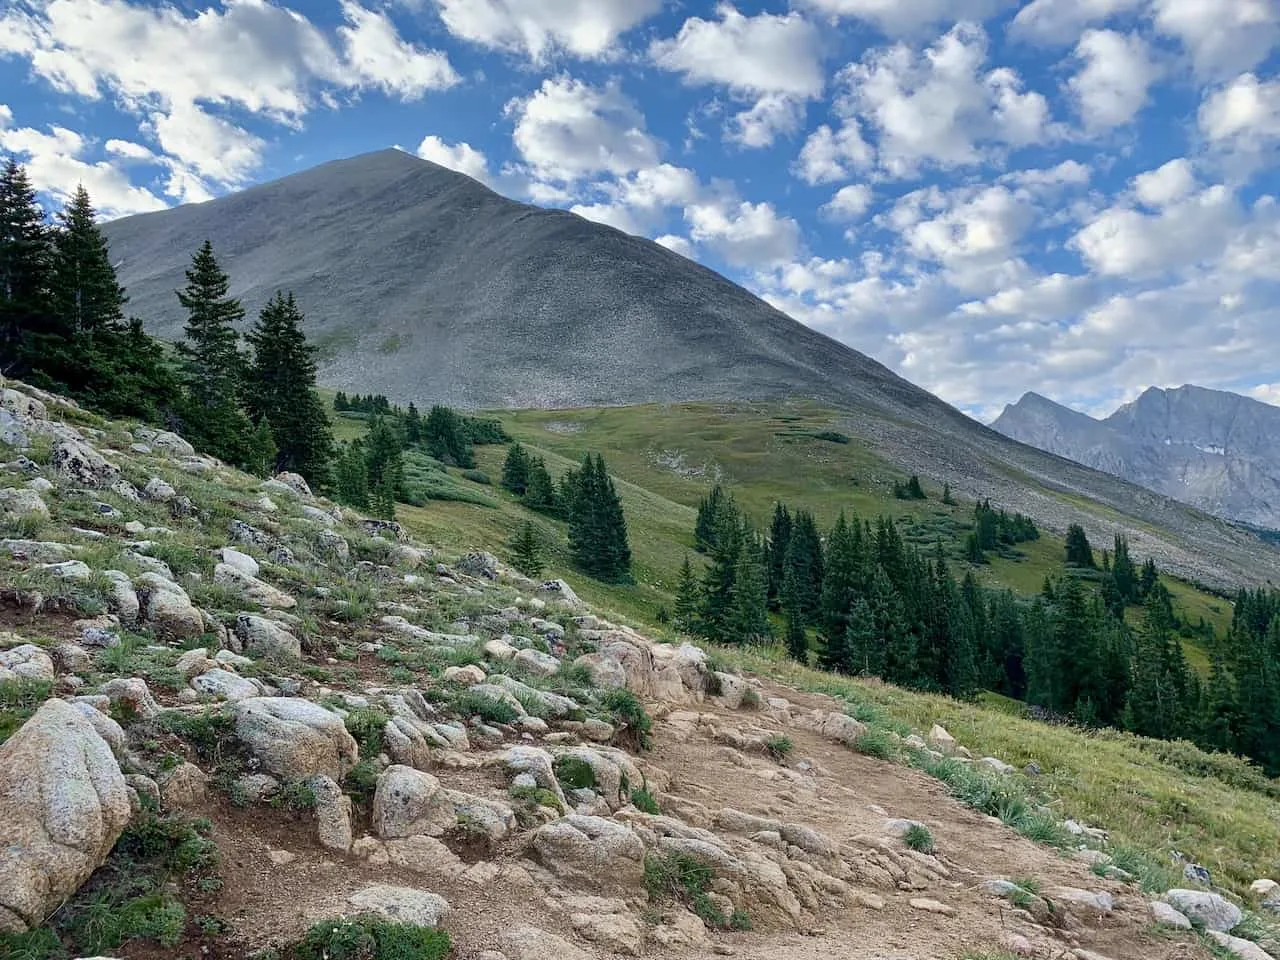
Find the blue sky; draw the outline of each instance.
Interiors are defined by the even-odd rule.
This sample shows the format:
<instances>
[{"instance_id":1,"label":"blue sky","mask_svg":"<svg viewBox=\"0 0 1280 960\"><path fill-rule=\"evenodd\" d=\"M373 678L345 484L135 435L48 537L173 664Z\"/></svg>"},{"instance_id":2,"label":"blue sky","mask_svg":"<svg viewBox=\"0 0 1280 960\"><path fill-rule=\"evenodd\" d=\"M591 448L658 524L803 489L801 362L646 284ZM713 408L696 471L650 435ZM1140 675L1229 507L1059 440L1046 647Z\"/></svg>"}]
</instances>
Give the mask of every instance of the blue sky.
<instances>
[{"instance_id":1,"label":"blue sky","mask_svg":"<svg viewBox=\"0 0 1280 960\"><path fill-rule=\"evenodd\" d=\"M329 160L394 145L475 176L508 196L566 208L655 240L727 274L795 317L883 361L910 379L982 418L1031 389L1096 414L1153 385L1203 384L1280 402L1280 216L1274 160L1280 139L1280 0L748 0L328 0L144 3L139 0L8 0L0 9L0 150L18 155L53 202L82 181L108 217L201 200Z\"/></svg>"}]
</instances>

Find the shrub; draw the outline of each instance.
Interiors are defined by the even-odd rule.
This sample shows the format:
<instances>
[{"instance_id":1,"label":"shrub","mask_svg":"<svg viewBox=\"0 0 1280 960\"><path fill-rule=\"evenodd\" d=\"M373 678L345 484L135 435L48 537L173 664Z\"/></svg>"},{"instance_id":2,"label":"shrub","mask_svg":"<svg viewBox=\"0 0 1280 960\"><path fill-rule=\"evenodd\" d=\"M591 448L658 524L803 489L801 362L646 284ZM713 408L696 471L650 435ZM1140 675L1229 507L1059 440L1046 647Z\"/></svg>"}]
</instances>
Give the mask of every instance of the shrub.
<instances>
[{"instance_id":1,"label":"shrub","mask_svg":"<svg viewBox=\"0 0 1280 960\"><path fill-rule=\"evenodd\" d=\"M713 929L729 929L733 920L725 915L707 895L715 876L713 871L709 866L686 854L675 853L665 856L650 854L645 857L644 882L650 901L654 903L677 901L688 907ZM751 919L744 913L734 911L738 926L733 929L749 929Z\"/></svg>"},{"instance_id":2,"label":"shrub","mask_svg":"<svg viewBox=\"0 0 1280 960\"><path fill-rule=\"evenodd\" d=\"M40 928L26 933L16 934L0 933L0 955L8 960L66 960L68 953L56 933L48 928Z\"/></svg>"},{"instance_id":3,"label":"shrub","mask_svg":"<svg viewBox=\"0 0 1280 960\"><path fill-rule=\"evenodd\" d=\"M376 789L377 781L381 771L374 758L361 759L348 773L343 782L344 791L350 796L356 805L363 806L371 802Z\"/></svg>"},{"instance_id":4,"label":"shrub","mask_svg":"<svg viewBox=\"0 0 1280 960\"><path fill-rule=\"evenodd\" d=\"M851 442L851 438L849 436L837 431L831 430L825 430L814 434L815 438L821 440L839 444L847 444Z\"/></svg>"},{"instance_id":5,"label":"shrub","mask_svg":"<svg viewBox=\"0 0 1280 960\"><path fill-rule=\"evenodd\" d=\"M920 824L912 824L905 833L903 839L904 843L909 849L926 854L933 854L935 847L934 839L928 828Z\"/></svg>"},{"instance_id":6,"label":"shrub","mask_svg":"<svg viewBox=\"0 0 1280 960\"><path fill-rule=\"evenodd\" d=\"M556 759L554 765L554 772L558 780L565 789L594 789L596 785L596 779L594 770L588 762L580 758L571 756L561 756Z\"/></svg>"},{"instance_id":7,"label":"shrub","mask_svg":"<svg viewBox=\"0 0 1280 960\"><path fill-rule=\"evenodd\" d=\"M461 692L453 698L452 707L454 711L465 716L478 716L486 722L510 725L516 723L519 718L519 711L509 703L467 690Z\"/></svg>"},{"instance_id":8,"label":"shrub","mask_svg":"<svg viewBox=\"0 0 1280 960\"><path fill-rule=\"evenodd\" d=\"M269 802L271 806L282 807L296 812L314 810L318 801L314 788L305 780L293 780L285 784L280 791L273 796Z\"/></svg>"},{"instance_id":9,"label":"shrub","mask_svg":"<svg viewBox=\"0 0 1280 960\"><path fill-rule=\"evenodd\" d=\"M323 921L312 926L294 950L297 960L444 960L453 949L448 934L442 931L410 924L396 923L372 917L361 917L350 920L342 919Z\"/></svg>"},{"instance_id":10,"label":"shrub","mask_svg":"<svg viewBox=\"0 0 1280 960\"><path fill-rule=\"evenodd\" d=\"M769 738L765 743L765 751L771 758L780 763L785 762L794 749L794 742L788 737L780 733Z\"/></svg>"},{"instance_id":11,"label":"shrub","mask_svg":"<svg viewBox=\"0 0 1280 960\"><path fill-rule=\"evenodd\" d=\"M741 702L742 709L757 710L761 708L762 704L762 700L758 692L752 687L747 687L743 694Z\"/></svg>"},{"instance_id":12,"label":"shrub","mask_svg":"<svg viewBox=\"0 0 1280 960\"><path fill-rule=\"evenodd\" d=\"M642 812L654 815L661 815L661 809L654 795L645 786L631 789L630 798L632 805Z\"/></svg>"},{"instance_id":13,"label":"shrub","mask_svg":"<svg viewBox=\"0 0 1280 960\"><path fill-rule=\"evenodd\" d=\"M168 711L162 714L159 720L161 726L190 743L200 758L207 761L218 762L234 738L234 718L230 713L211 708L197 714Z\"/></svg>"},{"instance_id":14,"label":"shrub","mask_svg":"<svg viewBox=\"0 0 1280 960\"><path fill-rule=\"evenodd\" d=\"M376 757L382 750L384 728L389 719L386 713L375 707L359 707L350 710L344 720L346 728L358 744L361 758Z\"/></svg>"},{"instance_id":15,"label":"shrub","mask_svg":"<svg viewBox=\"0 0 1280 960\"><path fill-rule=\"evenodd\" d=\"M481 485L492 485L491 479L485 472L475 469L462 470L461 476L466 479Z\"/></svg>"},{"instance_id":16,"label":"shrub","mask_svg":"<svg viewBox=\"0 0 1280 960\"><path fill-rule=\"evenodd\" d=\"M628 690L620 688L610 690L604 694L600 701L601 706L611 714L617 726L638 750L649 750L652 744L652 720L639 700Z\"/></svg>"}]
</instances>

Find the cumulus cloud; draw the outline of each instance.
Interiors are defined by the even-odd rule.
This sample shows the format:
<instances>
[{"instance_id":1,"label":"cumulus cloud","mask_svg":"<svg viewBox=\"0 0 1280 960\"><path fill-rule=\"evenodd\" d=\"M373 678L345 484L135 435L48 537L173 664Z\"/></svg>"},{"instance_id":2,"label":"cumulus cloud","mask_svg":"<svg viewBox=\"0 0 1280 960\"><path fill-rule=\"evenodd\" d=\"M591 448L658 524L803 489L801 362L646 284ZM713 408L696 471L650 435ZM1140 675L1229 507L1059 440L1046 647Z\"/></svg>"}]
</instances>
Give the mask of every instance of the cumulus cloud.
<instances>
[{"instance_id":1,"label":"cumulus cloud","mask_svg":"<svg viewBox=\"0 0 1280 960\"><path fill-rule=\"evenodd\" d=\"M800 248L800 230L796 220L778 214L772 204L741 201L708 200L690 205L685 210L685 218L689 224L691 238L697 243L706 245L734 267L767 269L794 259Z\"/></svg>"},{"instance_id":2,"label":"cumulus cloud","mask_svg":"<svg viewBox=\"0 0 1280 960\"><path fill-rule=\"evenodd\" d=\"M51 125L44 130L13 126L13 113L6 105L0 105L0 152L16 155L25 164L34 188L64 203L79 184L83 184L88 191L100 215L107 218L163 209L167 203L150 191L133 185L126 173L115 164L107 160L91 161L85 159L91 144L79 133L58 125Z\"/></svg>"},{"instance_id":3,"label":"cumulus cloud","mask_svg":"<svg viewBox=\"0 0 1280 960\"><path fill-rule=\"evenodd\" d=\"M1258 159L1280 139L1280 81L1263 81L1250 72L1241 75L1224 87L1211 91L1198 110L1198 128L1212 146L1222 151L1240 155L1244 158Z\"/></svg>"},{"instance_id":4,"label":"cumulus cloud","mask_svg":"<svg viewBox=\"0 0 1280 960\"><path fill-rule=\"evenodd\" d=\"M603 59L613 55L620 36L660 11L663 0L436 0L442 21L454 36L488 47L522 53L534 62L542 62L558 51L589 59Z\"/></svg>"},{"instance_id":5,"label":"cumulus cloud","mask_svg":"<svg viewBox=\"0 0 1280 960\"><path fill-rule=\"evenodd\" d=\"M822 94L825 81L820 55L819 31L799 13L743 15L730 3L721 3L716 10L717 19L687 18L674 38L655 41L649 47L649 58L660 67L680 74L688 85L714 85L725 89L737 99L754 98L754 106L733 116L726 128L727 139L747 147L770 146L778 135L796 133L803 118L803 102Z\"/></svg>"},{"instance_id":6,"label":"cumulus cloud","mask_svg":"<svg viewBox=\"0 0 1280 960\"><path fill-rule=\"evenodd\" d=\"M176 5L131 3L126 0L18 0L0 15L0 52L28 59L33 74L61 93L93 101L109 97L138 117L165 154L159 160L169 168L168 193L180 199L207 198L210 184L235 187L245 182L261 160L262 142L233 111L296 127L317 102L343 91L375 90L403 99L413 99L459 82L445 55L405 41L387 15L349 0L342 2L343 24L330 36L298 12L261 0L239 0L191 14Z\"/></svg>"},{"instance_id":7,"label":"cumulus cloud","mask_svg":"<svg viewBox=\"0 0 1280 960\"><path fill-rule=\"evenodd\" d=\"M975 164L987 158L984 142L1010 148L1042 142L1050 135L1048 103L1042 94L1025 90L1017 72L1004 68L983 72L987 51L987 36L980 26L960 22L921 54L904 44L871 51L858 63L849 65L839 74L846 91L840 101L841 108L862 118L878 132L878 165L892 177L916 176L923 165L951 168Z\"/></svg>"},{"instance_id":8,"label":"cumulus cloud","mask_svg":"<svg viewBox=\"0 0 1280 960\"><path fill-rule=\"evenodd\" d=\"M694 248L687 238L678 235L666 234L656 238L655 242L678 254L689 259L693 259L694 253Z\"/></svg>"},{"instance_id":9,"label":"cumulus cloud","mask_svg":"<svg viewBox=\"0 0 1280 960\"><path fill-rule=\"evenodd\" d=\"M427 135L420 143L416 152L419 157L447 168L464 174L486 184L490 182L488 161L484 153L465 142L450 144L437 135Z\"/></svg>"},{"instance_id":10,"label":"cumulus cloud","mask_svg":"<svg viewBox=\"0 0 1280 960\"><path fill-rule=\"evenodd\" d=\"M1252 68L1263 61L1280 38L1280 9L1273 0L1231 0L1227 3L1208 0L1152 0L1155 26L1161 33L1178 39L1189 53L1195 70L1203 76L1221 76Z\"/></svg>"},{"instance_id":11,"label":"cumulus cloud","mask_svg":"<svg viewBox=\"0 0 1280 960\"><path fill-rule=\"evenodd\" d=\"M1091 131L1100 131L1130 123L1148 101L1148 90L1161 73L1145 40L1137 34L1124 34L1109 30L1089 30L1081 38L1075 49L1075 56L1081 63L1080 69L1067 83L1086 128Z\"/></svg>"},{"instance_id":12,"label":"cumulus cloud","mask_svg":"<svg viewBox=\"0 0 1280 960\"><path fill-rule=\"evenodd\" d=\"M984 20L1014 5L1018 0L912 0L908 3L901 0L802 0L803 6L824 14L861 20L871 23L889 35L920 35L929 28L941 24L967 20L976 22Z\"/></svg>"},{"instance_id":13,"label":"cumulus cloud","mask_svg":"<svg viewBox=\"0 0 1280 960\"><path fill-rule=\"evenodd\" d=\"M835 193L830 201L821 208L823 213L832 219L844 222L851 222L859 220L864 216L871 206L873 194L871 188L865 184L853 184L841 188Z\"/></svg>"},{"instance_id":14,"label":"cumulus cloud","mask_svg":"<svg viewBox=\"0 0 1280 960\"><path fill-rule=\"evenodd\" d=\"M534 94L509 101L504 111L515 120L513 144L536 178L548 181L565 182L600 173L623 175L658 164L658 143L647 131L644 117L614 81L598 87L567 76L546 79Z\"/></svg>"},{"instance_id":15,"label":"cumulus cloud","mask_svg":"<svg viewBox=\"0 0 1280 960\"><path fill-rule=\"evenodd\" d=\"M860 125L856 118L848 118L835 130L825 124L819 126L807 139L792 170L806 182L812 185L838 181L849 178L854 171L869 168L874 162L875 154L873 149L863 138Z\"/></svg>"},{"instance_id":16,"label":"cumulus cloud","mask_svg":"<svg viewBox=\"0 0 1280 960\"><path fill-rule=\"evenodd\" d=\"M1118 15L1138 11L1147 0L1033 0L1018 11L1011 24L1011 31L1014 36L1042 43L1069 44L1075 42L1085 26L1104 22Z\"/></svg>"},{"instance_id":17,"label":"cumulus cloud","mask_svg":"<svg viewBox=\"0 0 1280 960\"><path fill-rule=\"evenodd\" d=\"M1139 201L1148 207L1160 208L1183 199L1196 188L1196 179L1190 163L1184 158L1177 158L1156 169L1142 173L1133 179L1134 192Z\"/></svg>"}]
</instances>

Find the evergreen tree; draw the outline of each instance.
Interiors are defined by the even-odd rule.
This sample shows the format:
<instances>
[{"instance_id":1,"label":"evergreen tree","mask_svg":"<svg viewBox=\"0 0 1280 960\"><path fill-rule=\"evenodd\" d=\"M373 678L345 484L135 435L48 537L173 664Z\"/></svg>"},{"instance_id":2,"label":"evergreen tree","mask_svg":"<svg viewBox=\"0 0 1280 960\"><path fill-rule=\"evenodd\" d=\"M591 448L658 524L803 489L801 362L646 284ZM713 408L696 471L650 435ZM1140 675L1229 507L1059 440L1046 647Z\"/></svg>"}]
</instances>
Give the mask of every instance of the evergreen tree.
<instances>
[{"instance_id":1,"label":"evergreen tree","mask_svg":"<svg viewBox=\"0 0 1280 960\"><path fill-rule=\"evenodd\" d=\"M243 364L238 348L239 336L235 326L245 315L239 300L229 296L230 279L217 262L211 243L207 240L193 257L191 266L185 271L186 286L176 294L189 315L184 330L185 339L176 346L183 361L184 382L187 392L198 408L209 411L234 403L238 400Z\"/></svg>"},{"instance_id":2,"label":"evergreen tree","mask_svg":"<svg viewBox=\"0 0 1280 960\"><path fill-rule=\"evenodd\" d=\"M246 337L252 352L245 376L244 395L249 414L255 421L268 425L275 444L274 470L298 472L314 487L327 487L331 477L330 465L334 442L328 418L316 388L316 363L313 349L307 342L302 328L303 318L291 292L288 296L278 292L262 310L257 321Z\"/></svg>"},{"instance_id":3,"label":"evergreen tree","mask_svg":"<svg viewBox=\"0 0 1280 960\"><path fill-rule=\"evenodd\" d=\"M53 259L52 236L25 169L10 156L0 171L0 373L26 375L32 361L38 359L40 339L54 332L51 299Z\"/></svg>"},{"instance_id":4,"label":"evergreen tree","mask_svg":"<svg viewBox=\"0 0 1280 960\"><path fill-rule=\"evenodd\" d=\"M561 512L560 496L542 458L538 457L529 462L527 484L523 499L524 504L529 508L556 515Z\"/></svg>"},{"instance_id":5,"label":"evergreen tree","mask_svg":"<svg viewBox=\"0 0 1280 960\"><path fill-rule=\"evenodd\" d=\"M631 556L625 519L621 502L601 456L592 457L588 455L574 476L572 494L568 505L569 517L569 547L575 563L590 575L607 582L622 582L630 576Z\"/></svg>"},{"instance_id":6,"label":"evergreen tree","mask_svg":"<svg viewBox=\"0 0 1280 960\"><path fill-rule=\"evenodd\" d=\"M785 643L788 655L792 659L803 665L808 665L808 640L803 617L794 607L784 611L785 623Z\"/></svg>"},{"instance_id":7,"label":"evergreen tree","mask_svg":"<svg viewBox=\"0 0 1280 960\"><path fill-rule=\"evenodd\" d=\"M364 446L359 440L344 445L335 465L335 493L338 500L359 509L368 509L370 505L369 472Z\"/></svg>"},{"instance_id":8,"label":"evergreen tree","mask_svg":"<svg viewBox=\"0 0 1280 960\"><path fill-rule=\"evenodd\" d=\"M1117 594L1123 604L1129 604L1138 599L1138 574L1130 558L1127 538L1117 533L1114 540L1114 559L1112 564L1111 577Z\"/></svg>"},{"instance_id":9,"label":"evergreen tree","mask_svg":"<svg viewBox=\"0 0 1280 960\"><path fill-rule=\"evenodd\" d=\"M1066 535L1066 562L1070 565L1093 569L1096 565L1090 544L1084 529L1077 524L1071 524Z\"/></svg>"},{"instance_id":10,"label":"evergreen tree","mask_svg":"<svg viewBox=\"0 0 1280 960\"><path fill-rule=\"evenodd\" d=\"M725 639L740 643L753 643L766 639L771 633L768 615L768 583L764 548L752 532L745 532L735 569L727 627Z\"/></svg>"},{"instance_id":11,"label":"evergreen tree","mask_svg":"<svg viewBox=\"0 0 1280 960\"><path fill-rule=\"evenodd\" d=\"M540 575L544 567L541 542L538 532L532 522L526 520L518 528L510 544L510 552L513 566L520 572L529 577L536 577Z\"/></svg>"},{"instance_id":12,"label":"evergreen tree","mask_svg":"<svg viewBox=\"0 0 1280 960\"><path fill-rule=\"evenodd\" d=\"M1144 562L1139 579L1137 598L1144 598L1149 595L1159 582L1157 569L1154 560L1150 557Z\"/></svg>"},{"instance_id":13,"label":"evergreen tree","mask_svg":"<svg viewBox=\"0 0 1280 960\"><path fill-rule=\"evenodd\" d=\"M176 294L188 314L183 340L176 345L182 362L183 400L180 413L185 430L196 445L232 463L243 465L260 458L262 451L254 426L239 407L241 385L243 381L243 359L238 350L239 336L234 325L245 315L240 302L228 295L230 281L218 264L209 241L205 241L186 272L186 286Z\"/></svg>"},{"instance_id":14,"label":"evergreen tree","mask_svg":"<svg viewBox=\"0 0 1280 960\"><path fill-rule=\"evenodd\" d=\"M783 606L787 606L789 593L790 601L806 624L816 624L820 613L825 567L825 561L821 537L812 514L806 511L797 511L794 516L786 552L783 558L783 595L780 599Z\"/></svg>"},{"instance_id":15,"label":"evergreen tree","mask_svg":"<svg viewBox=\"0 0 1280 960\"><path fill-rule=\"evenodd\" d=\"M686 633L696 633L698 629L698 617L701 604L701 587L693 571L688 555L686 555L681 568L675 602L675 625Z\"/></svg>"},{"instance_id":16,"label":"evergreen tree","mask_svg":"<svg viewBox=\"0 0 1280 960\"><path fill-rule=\"evenodd\" d=\"M415 404L411 401L408 406L404 421L405 442L410 447L416 447L422 443L424 436L424 427L421 415Z\"/></svg>"},{"instance_id":17,"label":"evergreen tree","mask_svg":"<svg viewBox=\"0 0 1280 960\"><path fill-rule=\"evenodd\" d=\"M528 489L530 476L530 459L523 447L518 441L510 446L504 463L500 486L519 496L523 496Z\"/></svg>"},{"instance_id":18,"label":"evergreen tree","mask_svg":"<svg viewBox=\"0 0 1280 960\"><path fill-rule=\"evenodd\" d=\"M957 504L952 494L949 484L944 482L944 486L941 501L944 505L953 506Z\"/></svg>"},{"instance_id":19,"label":"evergreen tree","mask_svg":"<svg viewBox=\"0 0 1280 960\"><path fill-rule=\"evenodd\" d=\"M710 494L702 499L699 504L694 534L695 538L695 549L701 553L710 553L716 546L715 538L727 517L737 517L738 511L731 494L718 484L713 487Z\"/></svg>"},{"instance_id":20,"label":"evergreen tree","mask_svg":"<svg viewBox=\"0 0 1280 960\"><path fill-rule=\"evenodd\" d=\"M455 411L445 406L435 404L429 412L423 427L423 439L430 455L441 462L463 468L474 468L475 460L471 442L462 420Z\"/></svg>"},{"instance_id":21,"label":"evergreen tree","mask_svg":"<svg viewBox=\"0 0 1280 960\"><path fill-rule=\"evenodd\" d=\"M778 502L775 506L768 543L768 567L770 608L776 610L780 608L783 585L786 573L785 560L791 537L793 523L791 515L785 504Z\"/></svg>"},{"instance_id":22,"label":"evergreen tree","mask_svg":"<svg viewBox=\"0 0 1280 960\"><path fill-rule=\"evenodd\" d=\"M966 559L970 564L977 565L982 565L987 563L987 559L981 545L980 537L976 531L971 531L968 535L965 542L965 551Z\"/></svg>"},{"instance_id":23,"label":"evergreen tree","mask_svg":"<svg viewBox=\"0 0 1280 960\"><path fill-rule=\"evenodd\" d=\"M711 537L710 561L703 579L703 601L700 616L703 634L716 640L728 635L733 589L744 538L743 523L734 506L718 512L718 528Z\"/></svg>"},{"instance_id":24,"label":"evergreen tree","mask_svg":"<svg viewBox=\"0 0 1280 960\"><path fill-rule=\"evenodd\" d=\"M845 515L841 513L829 538L821 603L821 624L824 641L822 664L830 670L847 670L851 660L847 647L849 618L860 576L857 546Z\"/></svg>"},{"instance_id":25,"label":"evergreen tree","mask_svg":"<svg viewBox=\"0 0 1280 960\"><path fill-rule=\"evenodd\" d=\"M849 659L844 669L851 673L883 677L886 673L886 660L887 648L883 637L878 634L876 621L870 605L865 598L859 597L851 609L845 645Z\"/></svg>"},{"instance_id":26,"label":"evergreen tree","mask_svg":"<svg viewBox=\"0 0 1280 960\"><path fill-rule=\"evenodd\" d=\"M81 184L58 217L60 228L54 234L53 308L61 329L84 345L93 345L95 333L120 334L124 331L123 307L127 299L110 261L106 240L97 226L95 213L87 192Z\"/></svg>"},{"instance_id":27,"label":"evergreen tree","mask_svg":"<svg viewBox=\"0 0 1280 960\"><path fill-rule=\"evenodd\" d=\"M403 447L402 439L383 417L377 416L372 422L364 447L368 492L371 511L378 517L385 519L395 519L395 504L403 495L404 474Z\"/></svg>"}]
</instances>

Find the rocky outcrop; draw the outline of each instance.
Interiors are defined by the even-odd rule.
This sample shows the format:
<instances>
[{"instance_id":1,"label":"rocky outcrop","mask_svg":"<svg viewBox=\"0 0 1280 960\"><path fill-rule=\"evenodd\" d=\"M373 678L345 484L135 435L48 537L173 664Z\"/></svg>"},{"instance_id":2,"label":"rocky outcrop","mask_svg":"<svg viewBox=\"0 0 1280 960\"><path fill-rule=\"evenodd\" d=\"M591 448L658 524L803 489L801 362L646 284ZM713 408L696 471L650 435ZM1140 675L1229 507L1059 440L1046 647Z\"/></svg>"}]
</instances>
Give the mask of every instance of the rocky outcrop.
<instances>
[{"instance_id":1,"label":"rocky outcrop","mask_svg":"<svg viewBox=\"0 0 1280 960\"><path fill-rule=\"evenodd\" d=\"M401 765L391 765L379 775L374 797L372 820L375 833L384 840L418 836L440 836L457 824L457 819L453 804L435 777L428 773Z\"/></svg>"},{"instance_id":2,"label":"rocky outcrop","mask_svg":"<svg viewBox=\"0 0 1280 960\"><path fill-rule=\"evenodd\" d=\"M0 749L0 930L18 932L38 925L102 863L130 818L131 809L124 777L110 747L83 713L64 701L49 700Z\"/></svg>"},{"instance_id":3,"label":"rocky outcrop","mask_svg":"<svg viewBox=\"0 0 1280 960\"><path fill-rule=\"evenodd\" d=\"M1228 932L1241 923L1243 914L1239 907L1219 895L1205 891L1185 889L1171 889L1164 896L1164 901L1194 922L1200 924L1208 931Z\"/></svg>"},{"instance_id":4,"label":"rocky outcrop","mask_svg":"<svg viewBox=\"0 0 1280 960\"><path fill-rule=\"evenodd\" d=\"M288 780L297 780L324 774L338 782L358 759L358 747L339 716L310 701L292 698L260 697L240 701L234 705L236 735L260 762L264 770Z\"/></svg>"},{"instance_id":5,"label":"rocky outcrop","mask_svg":"<svg viewBox=\"0 0 1280 960\"><path fill-rule=\"evenodd\" d=\"M347 901L352 913L374 915L393 922L425 927L436 927L449 910L448 902L438 895L417 889L380 884L364 888L349 897Z\"/></svg>"},{"instance_id":6,"label":"rocky outcrop","mask_svg":"<svg viewBox=\"0 0 1280 960\"><path fill-rule=\"evenodd\" d=\"M532 838L529 850L547 870L562 881L588 889L616 889L632 896L639 889L643 875L644 845L632 829L615 821L599 817L572 814L537 829Z\"/></svg>"}]
</instances>

